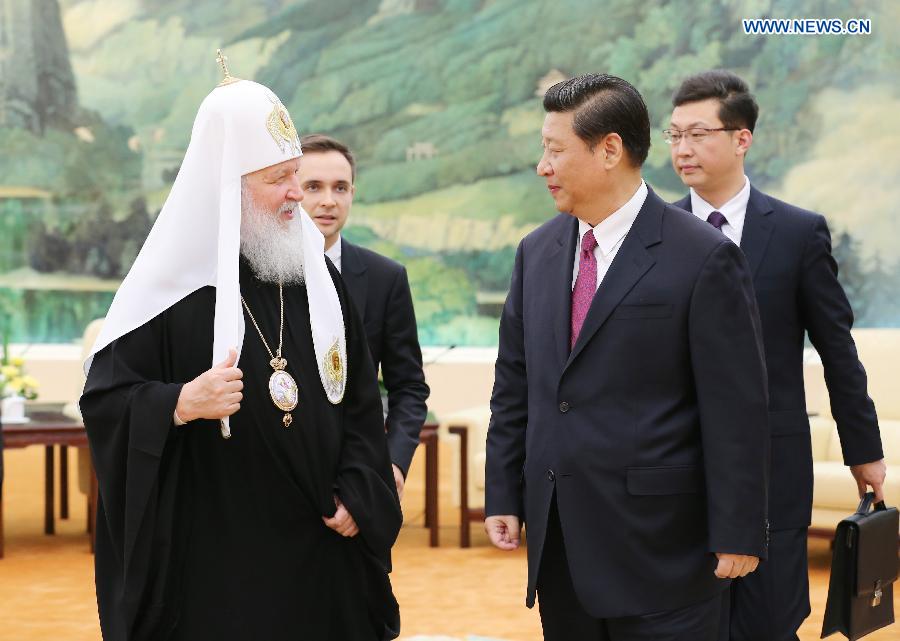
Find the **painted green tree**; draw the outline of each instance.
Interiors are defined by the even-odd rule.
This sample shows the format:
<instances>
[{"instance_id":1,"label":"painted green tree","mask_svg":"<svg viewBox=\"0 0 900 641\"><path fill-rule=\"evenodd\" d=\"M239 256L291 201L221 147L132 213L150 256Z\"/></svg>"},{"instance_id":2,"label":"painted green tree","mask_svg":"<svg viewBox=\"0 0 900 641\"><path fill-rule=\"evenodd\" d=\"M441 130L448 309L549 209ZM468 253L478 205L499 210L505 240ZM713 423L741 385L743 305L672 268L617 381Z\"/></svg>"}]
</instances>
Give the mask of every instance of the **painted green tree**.
<instances>
[{"instance_id":1,"label":"painted green tree","mask_svg":"<svg viewBox=\"0 0 900 641\"><path fill-rule=\"evenodd\" d=\"M21 213L3 223L18 240L0 240L0 264L7 274L24 267L39 273L120 279L128 269L175 176L199 103L219 79L214 48L225 47L233 74L269 84L286 104L302 133L325 132L347 141L359 158L358 189L348 236L407 264L424 342L491 344L496 341L496 317L481 314L478 301L502 293L508 283L515 246L526 232L553 215L552 203L533 169L540 153L541 92L551 82L585 72L602 71L625 77L644 94L656 132L668 124L671 94L685 75L713 67L731 68L750 82L763 109L747 170L756 186L776 191L795 166L832 157L815 145L822 135L821 96L826 90L851 100L867 87L882 87L887 95L900 86L900 46L888 27L900 20L898 4L817 0L732 0L702 7L685 0L641 4L622 0L419 0L265 1L223 4L213 0L172 0L114 5L116 0L91 0L91 8L112 8L99 23L82 0L60 0L82 112L75 119L92 133L92 142L59 128L37 134L0 125L0 183L50 191L50 210L34 220ZM823 211L835 224L835 234L850 228L859 245L835 246L861 324L898 324L900 311L883 292L900 285L897 255L867 252L870 237L840 219L842 211ZM0 295L14 301L16 339L73 340L91 314L101 314L108 292L19 291L8 286ZM776 37L744 35L741 18L794 16L869 17L875 26L871 37ZM664 195L674 198L684 191L670 167L668 150L657 132L645 169L646 180ZM862 120L851 130L856 145L872 144L885 134ZM23 245L28 247L29 262L20 265ZM882 179L879 189L898 189Z\"/></svg>"}]
</instances>

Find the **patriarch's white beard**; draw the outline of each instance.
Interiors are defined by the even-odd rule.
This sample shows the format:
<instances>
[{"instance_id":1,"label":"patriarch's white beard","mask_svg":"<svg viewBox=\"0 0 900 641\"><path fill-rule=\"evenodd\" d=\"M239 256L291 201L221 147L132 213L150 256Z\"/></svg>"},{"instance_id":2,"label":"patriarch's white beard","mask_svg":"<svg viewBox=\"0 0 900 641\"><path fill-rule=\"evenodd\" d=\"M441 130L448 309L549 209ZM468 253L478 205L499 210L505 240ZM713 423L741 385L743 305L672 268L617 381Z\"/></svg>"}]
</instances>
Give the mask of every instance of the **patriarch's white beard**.
<instances>
[{"instance_id":1,"label":"patriarch's white beard","mask_svg":"<svg viewBox=\"0 0 900 641\"><path fill-rule=\"evenodd\" d=\"M298 217L305 214L298 203L286 203L276 212L269 212L258 206L249 195L246 190L242 190L242 210L240 248L241 253L248 261L256 277L265 282L276 283L280 282L286 285L302 285L304 281L304 261L302 237L302 224ZM287 211L294 211L294 218L285 222L280 215Z\"/></svg>"}]
</instances>

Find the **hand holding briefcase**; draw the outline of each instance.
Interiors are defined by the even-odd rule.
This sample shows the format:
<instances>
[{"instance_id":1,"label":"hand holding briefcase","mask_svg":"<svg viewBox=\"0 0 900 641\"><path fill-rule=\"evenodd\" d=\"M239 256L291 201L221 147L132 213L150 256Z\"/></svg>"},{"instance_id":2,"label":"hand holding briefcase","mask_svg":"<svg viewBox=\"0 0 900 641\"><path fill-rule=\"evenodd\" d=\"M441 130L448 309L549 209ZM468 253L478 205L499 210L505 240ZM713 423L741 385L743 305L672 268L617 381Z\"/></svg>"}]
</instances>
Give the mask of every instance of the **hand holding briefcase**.
<instances>
[{"instance_id":1,"label":"hand holding briefcase","mask_svg":"<svg viewBox=\"0 0 900 641\"><path fill-rule=\"evenodd\" d=\"M836 632L841 632L853 641L894 622L893 585L898 575L898 531L900 520L897 508L887 508L883 502L875 503L873 512L874 492L866 493L855 513L839 523L836 529L828 595L822 633L822 639Z\"/></svg>"}]
</instances>

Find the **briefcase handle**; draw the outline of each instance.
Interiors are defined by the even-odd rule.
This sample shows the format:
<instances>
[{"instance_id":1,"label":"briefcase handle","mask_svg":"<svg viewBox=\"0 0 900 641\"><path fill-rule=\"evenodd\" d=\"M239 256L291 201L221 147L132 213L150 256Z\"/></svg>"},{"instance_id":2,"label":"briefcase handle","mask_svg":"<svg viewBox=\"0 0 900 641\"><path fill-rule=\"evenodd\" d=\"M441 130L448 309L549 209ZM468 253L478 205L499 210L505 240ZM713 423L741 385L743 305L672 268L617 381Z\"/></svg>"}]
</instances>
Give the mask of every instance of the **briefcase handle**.
<instances>
[{"instance_id":1,"label":"briefcase handle","mask_svg":"<svg viewBox=\"0 0 900 641\"><path fill-rule=\"evenodd\" d=\"M875 496L874 492L867 492L863 497L856 511L857 514L864 515L868 513L870 509L874 504L874 511L879 511L887 509L884 501L875 502Z\"/></svg>"}]
</instances>

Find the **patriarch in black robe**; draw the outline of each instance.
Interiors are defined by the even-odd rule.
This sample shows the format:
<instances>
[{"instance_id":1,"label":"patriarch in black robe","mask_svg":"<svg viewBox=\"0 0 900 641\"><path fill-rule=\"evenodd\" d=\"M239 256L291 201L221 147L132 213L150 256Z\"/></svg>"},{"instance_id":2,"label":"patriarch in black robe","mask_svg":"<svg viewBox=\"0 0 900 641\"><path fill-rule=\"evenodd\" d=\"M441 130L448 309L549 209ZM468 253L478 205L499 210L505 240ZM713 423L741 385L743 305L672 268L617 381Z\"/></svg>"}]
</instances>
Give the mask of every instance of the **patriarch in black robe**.
<instances>
[{"instance_id":1,"label":"patriarch in black robe","mask_svg":"<svg viewBox=\"0 0 900 641\"><path fill-rule=\"evenodd\" d=\"M201 104L184 163L158 220L116 297L86 366L88 374L81 405L100 486L97 520L96 581L101 627L106 641L261 640L381 641L399 635L399 611L389 583L390 553L402 520L389 458L376 379L363 328L337 271L323 258L323 237L298 206L303 197L295 174L300 153L297 133L284 106L265 86L229 78Z\"/></svg>"}]
</instances>

